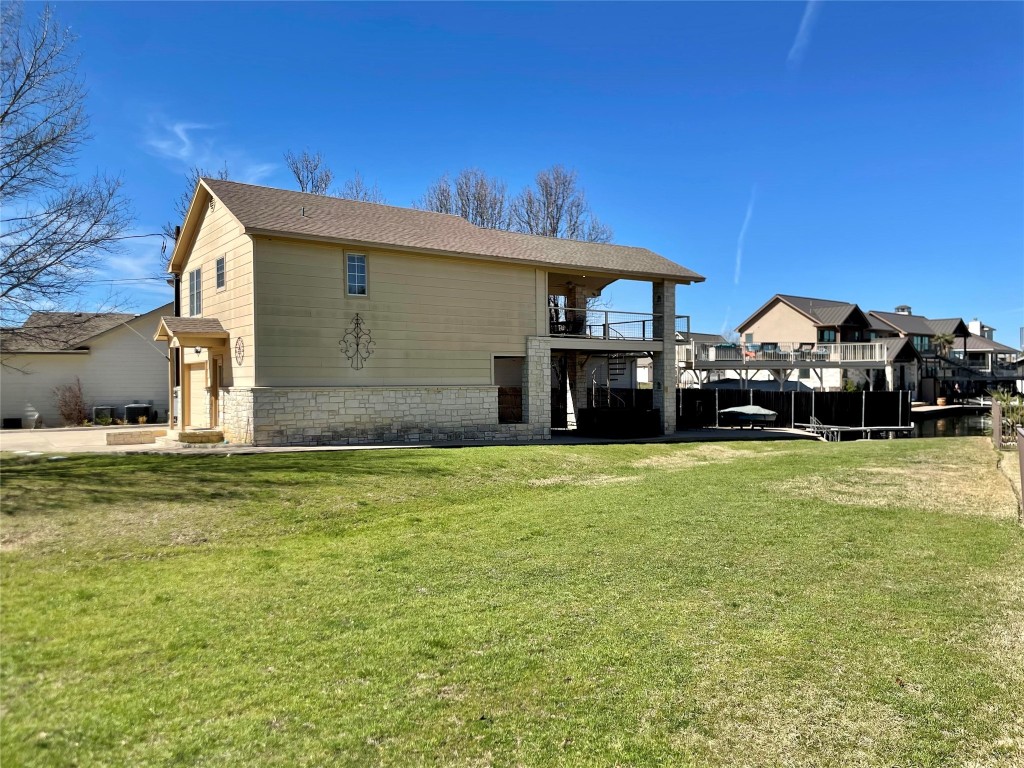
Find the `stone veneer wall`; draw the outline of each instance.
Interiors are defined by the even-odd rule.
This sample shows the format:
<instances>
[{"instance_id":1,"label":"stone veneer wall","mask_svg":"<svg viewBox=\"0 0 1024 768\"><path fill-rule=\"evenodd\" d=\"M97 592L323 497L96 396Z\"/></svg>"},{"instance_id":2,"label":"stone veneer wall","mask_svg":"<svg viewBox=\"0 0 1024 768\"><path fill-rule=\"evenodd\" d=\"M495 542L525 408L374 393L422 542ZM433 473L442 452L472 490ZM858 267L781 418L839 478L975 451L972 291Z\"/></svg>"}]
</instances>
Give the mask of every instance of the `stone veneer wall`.
<instances>
[{"instance_id":1,"label":"stone veneer wall","mask_svg":"<svg viewBox=\"0 0 1024 768\"><path fill-rule=\"evenodd\" d=\"M252 442L257 445L335 445L389 442L436 442L466 440L522 440L546 436L549 432L532 424L498 424L497 386L428 386L424 387L340 387L336 388L262 387L245 390L251 399L248 403L240 390L222 391L225 437L233 442ZM248 441L233 437L243 435L243 420L251 412L252 428Z\"/></svg>"},{"instance_id":2,"label":"stone veneer wall","mask_svg":"<svg viewBox=\"0 0 1024 768\"><path fill-rule=\"evenodd\" d=\"M219 425L227 442L241 444L252 444L254 432L253 393L252 388L233 387L235 388L221 388L219 395Z\"/></svg>"}]
</instances>

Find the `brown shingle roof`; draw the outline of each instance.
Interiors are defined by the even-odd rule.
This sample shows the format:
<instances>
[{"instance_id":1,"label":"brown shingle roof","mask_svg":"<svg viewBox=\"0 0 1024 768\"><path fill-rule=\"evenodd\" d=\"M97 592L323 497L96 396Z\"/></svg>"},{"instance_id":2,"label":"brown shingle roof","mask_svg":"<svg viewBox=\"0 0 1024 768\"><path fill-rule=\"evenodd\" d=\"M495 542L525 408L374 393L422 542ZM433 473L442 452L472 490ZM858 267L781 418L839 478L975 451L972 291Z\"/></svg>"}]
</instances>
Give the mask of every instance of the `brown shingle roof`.
<instances>
[{"instance_id":1,"label":"brown shingle roof","mask_svg":"<svg viewBox=\"0 0 1024 768\"><path fill-rule=\"evenodd\" d=\"M161 317L161 323L169 332L175 335L187 334L194 335L219 336L228 336L227 332L219 320L215 318L187 317Z\"/></svg>"},{"instance_id":2,"label":"brown shingle roof","mask_svg":"<svg viewBox=\"0 0 1024 768\"><path fill-rule=\"evenodd\" d=\"M70 351L88 347L85 342L138 316L130 313L80 313L58 312L33 312L20 327L1 329L0 334L0 350L10 353L17 352L29 353Z\"/></svg>"},{"instance_id":3,"label":"brown shingle roof","mask_svg":"<svg viewBox=\"0 0 1024 768\"><path fill-rule=\"evenodd\" d=\"M558 267L627 274L639 277L670 279L683 283L704 281L702 276L645 248L575 241L480 228L457 216L250 185L215 179L203 179L202 183L228 208L250 234L273 233L306 238L489 258Z\"/></svg>"}]
</instances>

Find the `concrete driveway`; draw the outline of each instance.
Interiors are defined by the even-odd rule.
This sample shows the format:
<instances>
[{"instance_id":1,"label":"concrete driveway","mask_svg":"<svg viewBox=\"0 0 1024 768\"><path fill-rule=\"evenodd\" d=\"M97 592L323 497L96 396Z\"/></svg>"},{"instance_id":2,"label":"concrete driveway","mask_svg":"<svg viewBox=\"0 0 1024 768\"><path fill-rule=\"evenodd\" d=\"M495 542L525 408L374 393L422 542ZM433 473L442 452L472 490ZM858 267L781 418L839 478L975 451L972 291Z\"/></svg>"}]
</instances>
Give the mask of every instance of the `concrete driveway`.
<instances>
[{"instance_id":1,"label":"concrete driveway","mask_svg":"<svg viewBox=\"0 0 1024 768\"><path fill-rule=\"evenodd\" d=\"M113 431L122 432L126 430L152 430L154 426L143 426L137 427L98 428L94 427L57 429L0 430L0 451L34 451L50 453L105 452L120 452L144 450L152 450L158 446L152 444L130 445L106 445L106 433Z\"/></svg>"}]
</instances>

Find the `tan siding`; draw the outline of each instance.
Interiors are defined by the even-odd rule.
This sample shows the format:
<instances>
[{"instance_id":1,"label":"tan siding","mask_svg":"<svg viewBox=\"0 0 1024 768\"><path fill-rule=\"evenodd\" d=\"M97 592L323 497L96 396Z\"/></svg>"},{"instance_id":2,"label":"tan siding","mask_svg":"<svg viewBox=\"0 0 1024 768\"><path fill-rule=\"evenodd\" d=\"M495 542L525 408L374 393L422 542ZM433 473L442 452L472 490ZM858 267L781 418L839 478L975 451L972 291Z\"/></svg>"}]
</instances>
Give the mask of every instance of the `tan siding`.
<instances>
[{"instance_id":1,"label":"tan siding","mask_svg":"<svg viewBox=\"0 0 1024 768\"><path fill-rule=\"evenodd\" d=\"M88 354L42 354L10 356L4 359L11 367L0 373L0 407L4 418L23 417L26 404L31 403L43 418L46 427L62 426L53 392L56 386L73 383L78 376L88 406L102 405L115 406L119 409L131 402L153 402L163 419L168 408L168 364L163 355L167 348L162 342L148 342L157 328L158 314L154 312L130 321L130 327L113 330L88 342L91 350Z\"/></svg>"},{"instance_id":2,"label":"tan siding","mask_svg":"<svg viewBox=\"0 0 1024 768\"><path fill-rule=\"evenodd\" d=\"M224 386L252 386L255 381L255 358L252 239L242 233L242 227L238 220L218 201L213 212L205 208L192 248L183 266L181 296L181 310L183 315L188 315L190 302L188 273L198 267L202 268L202 316L217 318L230 334L229 346L224 355ZM226 256L226 286L219 291L216 287L216 259ZM242 339L244 347L243 363L240 367L235 361L234 347L238 338ZM185 362L190 363L205 360L207 356L205 351L200 356L187 352Z\"/></svg>"},{"instance_id":3,"label":"tan siding","mask_svg":"<svg viewBox=\"0 0 1024 768\"><path fill-rule=\"evenodd\" d=\"M525 355L525 337L537 334L536 270L532 267L400 254L370 249L353 249L267 238L255 239L256 303L259 309L256 328L259 386L368 386L454 384L481 385L492 384L492 355ZM358 312L374 341L374 351L361 370L353 369L339 344ZM347 297L345 289L345 252L366 253L368 297Z\"/></svg>"},{"instance_id":4,"label":"tan siding","mask_svg":"<svg viewBox=\"0 0 1024 768\"><path fill-rule=\"evenodd\" d=\"M817 336L816 328L811 320L788 305L777 301L774 306L769 309L759 318L747 326L740 329L741 341L745 341L747 333L752 333L754 343L775 342L816 342Z\"/></svg>"}]
</instances>

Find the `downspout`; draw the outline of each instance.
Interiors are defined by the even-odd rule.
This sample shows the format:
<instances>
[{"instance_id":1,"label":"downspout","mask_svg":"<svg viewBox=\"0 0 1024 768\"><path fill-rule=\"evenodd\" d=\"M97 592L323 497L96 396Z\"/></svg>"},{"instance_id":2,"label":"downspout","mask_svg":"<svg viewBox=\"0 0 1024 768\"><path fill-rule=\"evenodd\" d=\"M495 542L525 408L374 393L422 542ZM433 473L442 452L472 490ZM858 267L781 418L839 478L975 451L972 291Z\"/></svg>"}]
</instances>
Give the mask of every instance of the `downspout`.
<instances>
[{"instance_id":1,"label":"downspout","mask_svg":"<svg viewBox=\"0 0 1024 768\"><path fill-rule=\"evenodd\" d=\"M169 351L170 355L170 368L169 381L170 389L168 403L169 410L168 417L168 428L172 430L176 428L180 429L181 424L175 422L175 409L174 392L176 388L180 392L181 381L180 373L181 351L179 347L171 347ZM181 286L180 273L175 270L172 274L173 288L173 317L181 317ZM176 246L181 234L181 227L176 225L174 235Z\"/></svg>"}]
</instances>

